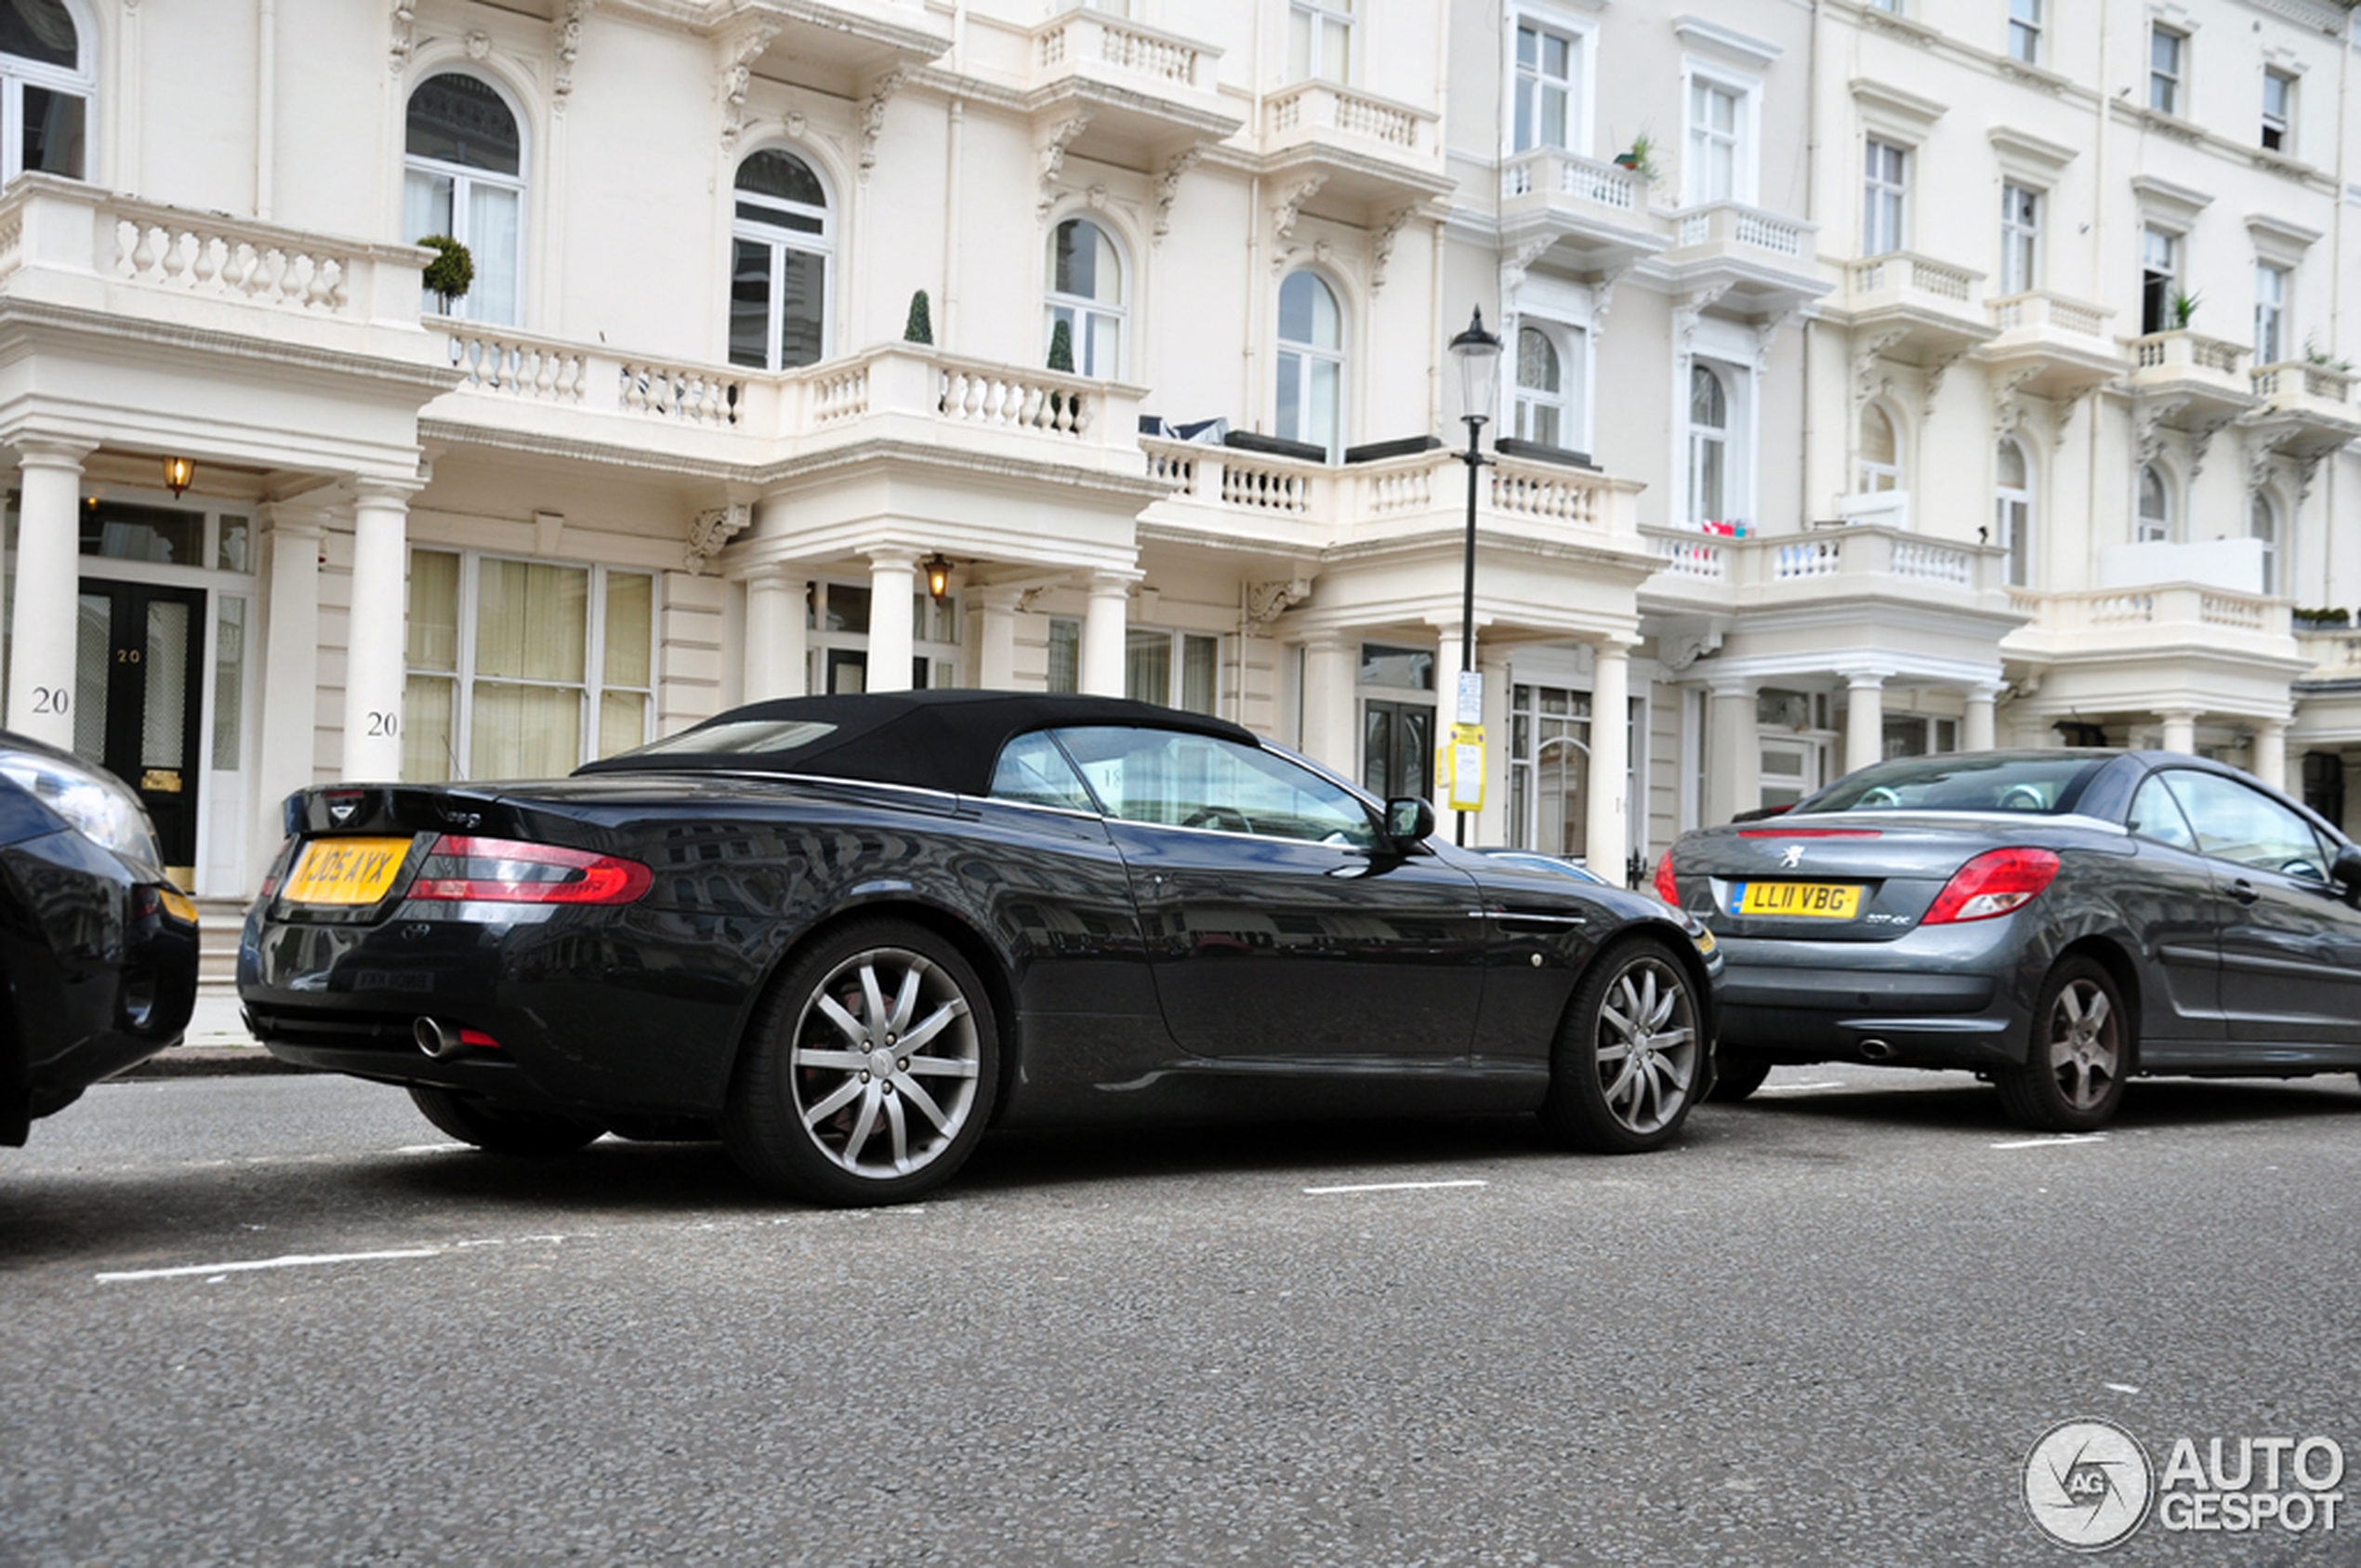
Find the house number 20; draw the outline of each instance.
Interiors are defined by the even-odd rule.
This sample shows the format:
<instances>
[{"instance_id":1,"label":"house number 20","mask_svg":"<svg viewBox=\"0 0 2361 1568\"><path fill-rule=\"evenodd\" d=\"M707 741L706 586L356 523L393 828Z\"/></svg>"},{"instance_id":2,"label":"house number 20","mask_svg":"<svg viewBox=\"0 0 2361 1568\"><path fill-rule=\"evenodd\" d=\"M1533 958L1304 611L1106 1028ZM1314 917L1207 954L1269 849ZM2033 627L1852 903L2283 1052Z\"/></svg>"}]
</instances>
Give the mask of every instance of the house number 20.
<instances>
[{"instance_id":1,"label":"house number 20","mask_svg":"<svg viewBox=\"0 0 2361 1568\"><path fill-rule=\"evenodd\" d=\"M398 717L391 713L379 710L370 710L367 715L367 735L374 737L390 737L398 734Z\"/></svg>"}]
</instances>

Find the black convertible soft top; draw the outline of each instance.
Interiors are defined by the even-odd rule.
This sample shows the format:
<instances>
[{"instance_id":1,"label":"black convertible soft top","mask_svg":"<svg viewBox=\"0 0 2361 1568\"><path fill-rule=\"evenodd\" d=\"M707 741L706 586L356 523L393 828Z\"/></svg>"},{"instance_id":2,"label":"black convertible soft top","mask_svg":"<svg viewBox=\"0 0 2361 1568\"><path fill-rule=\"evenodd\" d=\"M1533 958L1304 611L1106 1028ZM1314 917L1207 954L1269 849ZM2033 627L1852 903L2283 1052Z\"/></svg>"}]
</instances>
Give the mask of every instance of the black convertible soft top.
<instances>
[{"instance_id":1,"label":"black convertible soft top","mask_svg":"<svg viewBox=\"0 0 2361 1568\"><path fill-rule=\"evenodd\" d=\"M1157 728L1218 736L1250 745L1260 744L1254 732L1232 722L1128 699L968 689L777 699L738 707L650 745L584 765L575 773L748 770L872 781L975 795L986 794L1002 746L1013 736L1046 729L1088 725Z\"/></svg>"}]
</instances>

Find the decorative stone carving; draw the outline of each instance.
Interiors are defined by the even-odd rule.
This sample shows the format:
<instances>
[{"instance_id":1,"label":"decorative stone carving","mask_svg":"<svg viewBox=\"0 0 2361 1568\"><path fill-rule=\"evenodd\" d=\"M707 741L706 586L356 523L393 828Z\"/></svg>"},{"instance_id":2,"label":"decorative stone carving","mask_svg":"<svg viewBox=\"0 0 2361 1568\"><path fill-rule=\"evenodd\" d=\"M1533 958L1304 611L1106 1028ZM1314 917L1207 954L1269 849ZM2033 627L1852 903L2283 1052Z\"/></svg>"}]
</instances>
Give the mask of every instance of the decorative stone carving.
<instances>
[{"instance_id":1,"label":"decorative stone carving","mask_svg":"<svg viewBox=\"0 0 2361 1568\"><path fill-rule=\"evenodd\" d=\"M466 53L471 61L481 63L489 59L493 49L493 41L488 33L481 30L474 30L466 34L463 41Z\"/></svg>"},{"instance_id":2,"label":"decorative stone carving","mask_svg":"<svg viewBox=\"0 0 2361 1568\"><path fill-rule=\"evenodd\" d=\"M1996 435L2022 427L2028 420L2029 411L2019 396L2021 389L2039 373L2039 365L2020 367L2007 372L1992 387L1993 423Z\"/></svg>"},{"instance_id":3,"label":"decorative stone carving","mask_svg":"<svg viewBox=\"0 0 2361 1568\"><path fill-rule=\"evenodd\" d=\"M1250 633L1263 631L1284 612L1307 600L1312 588L1309 579L1299 577L1247 585L1245 613L1246 629Z\"/></svg>"},{"instance_id":4,"label":"decorative stone carving","mask_svg":"<svg viewBox=\"0 0 2361 1568\"><path fill-rule=\"evenodd\" d=\"M1856 408L1866 403L1877 392L1877 365L1885 352L1907 336L1907 328L1891 330L1856 342L1853 358L1853 395Z\"/></svg>"},{"instance_id":5,"label":"decorative stone carving","mask_svg":"<svg viewBox=\"0 0 2361 1568\"><path fill-rule=\"evenodd\" d=\"M859 178L865 183L877 161L877 145L881 135L887 103L911 75L908 68L898 68L878 78L872 86L863 108L862 147L859 156Z\"/></svg>"},{"instance_id":6,"label":"decorative stone carving","mask_svg":"<svg viewBox=\"0 0 2361 1568\"><path fill-rule=\"evenodd\" d=\"M1791 307L1756 323L1754 365L1757 376L1764 374L1769 354L1780 332L1801 313L1799 308Z\"/></svg>"},{"instance_id":7,"label":"decorative stone carving","mask_svg":"<svg viewBox=\"0 0 2361 1568\"><path fill-rule=\"evenodd\" d=\"M1272 209L1273 239L1273 271L1281 270L1293 252L1288 243L1302 205L1322 189L1327 178L1326 173L1317 173L1290 187L1278 204Z\"/></svg>"},{"instance_id":8,"label":"decorative stone carving","mask_svg":"<svg viewBox=\"0 0 2361 1568\"><path fill-rule=\"evenodd\" d=\"M692 573L701 573L712 558L737 534L750 524L752 518L751 504L734 501L722 507L700 511L692 517L688 531L685 554L686 568Z\"/></svg>"},{"instance_id":9,"label":"decorative stone carving","mask_svg":"<svg viewBox=\"0 0 2361 1568\"><path fill-rule=\"evenodd\" d=\"M1727 292L1731 285L1725 283L1687 294L1671 309L1672 323L1681 361L1684 366L1694 354L1694 340L1702 315Z\"/></svg>"},{"instance_id":10,"label":"decorative stone carving","mask_svg":"<svg viewBox=\"0 0 2361 1568\"><path fill-rule=\"evenodd\" d=\"M2051 400L2051 437L2053 443L2062 441L2077 409L2091 398L2096 388L2092 386L2082 388Z\"/></svg>"},{"instance_id":11,"label":"decorative stone carving","mask_svg":"<svg viewBox=\"0 0 2361 1568\"><path fill-rule=\"evenodd\" d=\"M1373 296L1382 290L1386 280L1387 270L1398 236L1414 214L1415 208L1405 206L1394 210L1373 234L1371 241L1370 289Z\"/></svg>"},{"instance_id":12,"label":"decorative stone carving","mask_svg":"<svg viewBox=\"0 0 2361 1568\"><path fill-rule=\"evenodd\" d=\"M1923 420L1932 418L1940 389L1948 371L1962 356L1960 352L1956 352L1934 359L1922 370L1922 394L1920 414Z\"/></svg>"},{"instance_id":13,"label":"decorative stone carving","mask_svg":"<svg viewBox=\"0 0 2361 1568\"><path fill-rule=\"evenodd\" d=\"M404 70L415 46L415 7L413 0L392 0L390 20L391 34L389 52L389 71L398 75Z\"/></svg>"},{"instance_id":14,"label":"decorative stone carving","mask_svg":"<svg viewBox=\"0 0 2361 1568\"><path fill-rule=\"evenodd\" d=\"M1181 178L1202 159L1205 150L1202 146L1192 146L1176 154L1158 175L1154 191L1154 215L1153 228L1153 243L1160 244L1169 231L1171 211Z\"/></svg>"},{"instance_id":15,"label":"decorative stone carving","mask_svg":"<svg viewBox=\"0 0 2361 1568\"><path fill-rule=\"evenodd\" d=\"M749 88L753 65L781 31L783 24L770 20L756 20L732 35L726 43L721 93L724 104L724 120L720 141L725 152L734 151L743 130L745 103Z\"/></svg>"},{"instance_id":16,"label":"decorative stone carving","mask_svg":"<svg viewBox=\"0 0 2361 1568\"><path fill-rule=\"evenodd\" d=\"M1667 670L1676 673L1687 670L1700 659L1718 652L1723 641L1723 635L1719 629L1685 629L1659 639L1658 663Z\"/></svg>"},{"instance_id":17,"label":"decorative stone carving","mask_svg":"<svg viewBox=\"0 0 2361 1568\"><path fill-rule=\"evenodd\" d=\"M1591 286L1591 320L1589 331L1593 344L1603 341L1615 291L1620 281L1631 271L1631 265L1607 269Z\"/></svg>"},{"instance_id":18,"label":"decorative stone carving","mask_svg":"<svg viewBox=\"0 0 2361 1568\"><path fill-rule=\"evenodd\" d=\"M579 48L584 23L596 4L596 0L565 0L560 16L554 23L556 64L553 86L553 108L561 113L568 105L574 84L574 68Z\"/></svg>"},{"instance_id":19,"label":"decorative stone carving","mask_svg":"<svg viewBox=\"0 0 2361 1568\"><path fill-rule=\"evenodd\" d=\"M2187 428L2190 463L2189 482L2193 484L2202 471L2207 452L2214 436L2231 422L2233 415L2223 414L2218 417L2193 424Z\"/></svg>"},{"instance_id":20,"label":"decorative stone carving","mask_svg":"<svg viewBox=\"0 0 2361 1568\"><path fill-rule=\"evenodd\" d=\"M1055 182L1062 168L1068 149L1088 125L1090 117L1088 113L1077 113L1057 125L1037 153L1040 191L1036 220L1046 223L1055 200Z\"/></svg>"},{"instance_id":21,"label":"decorative stone carving","mask_svg":"<svg viewBox=\"0 0 2361 1568\"><path fill-rule=\"evenodd\" d=\"M2164 421L2176 415L2188 404L2190 398L2183 397L2143 398L2135 401L2133 412L2135 444L2138 461L2143 464L2154 462L2161 455L2164 444L2162 430Z\"/></svg>"}]
</instances>

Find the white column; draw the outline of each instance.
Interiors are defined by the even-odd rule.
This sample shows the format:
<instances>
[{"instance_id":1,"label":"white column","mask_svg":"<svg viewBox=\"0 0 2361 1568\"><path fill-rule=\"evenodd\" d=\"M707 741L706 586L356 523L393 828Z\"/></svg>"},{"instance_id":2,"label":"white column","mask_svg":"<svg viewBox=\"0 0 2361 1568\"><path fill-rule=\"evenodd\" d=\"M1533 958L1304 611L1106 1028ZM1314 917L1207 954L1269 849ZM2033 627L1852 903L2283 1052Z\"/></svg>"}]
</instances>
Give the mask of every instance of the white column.
<instances>
[{"instance_id":1,"label":"white column","mask_svg":"<svg viewBox=\"0 0 2361 1568\"><path fill-rule=\"evenodd\" d=\"M801 569L772 561L753 567L745 573L745 620L743 679L744 700L750 702L807 694L807 580Z\"/></svg>"},{"instance_id":2,"label":"white column","mask_svg":"<svg viewBox=\"0 0 2361 1568\"><path fill-rule=\"evenodd\" d=\"M1588 771L1587 863L1592 870L1620 887L1629 849L1629 646L1619 639L1606 639L1592 644L1593 668Z\"/></svg>"},{"instance_id":3,"label":"white column","mask_svg":"<svg viewBox=\"0 0 2361 1568\"><path fill-rule=\"evenodd\" d=\"M1356 668L1354 638L1336 633L1324 633L1309 638L1303 645L1302 731L1299 749L1310 758L1351 778L1360 778L1355 705Z\"/></svg>"},{"instance_id":4,"label":"white column","mask_svg":"<svg viewBox=\"0 0 2361 1568\"><path fill-rule=\"evenodd\" d=\"M1080 633L1078 684L1081 693L1121 697L1125 692L1127 601L1130 579L1123 573L1102 573L1094 574L1088 585L1086 611Z\"/></svg>"},{"instance_id":5,"label":"white column","mask_svg":"<svg viewBox=\"0 0 2361 1568\"><path fill-rule=\"evenodd\" d=\"M250 876L257 876L284 840L281 805L287 795L315 783L316 762L319 563L325 521L318 513L266 504L261 509L264 586L258 767L255 785Z\"/></svg>"},{"instance_id":6,"label":"white column","mask_svg":"<svg viewBox=\"0 0 2361 1568\"><path fill-rule=\"evenodd\" d=\"M977 684L984 690L1012 690L1016 683L1017 620L1027 594L1023 588L985 586L977 589L971 596L978 620L978 659Z\"/></svg>"},{"instance_id":7,"label":"white column","mask_svg":"<svg viewBox=\"0 0 2361 1568\"><path fill-rule=\"evenodd\" d=\"M1451 809L1451 783L1447 769L1447 755L1443 749L1451 738L1457 717L1457 685L1462 656L1460 623L1434 623L1437 641L1435 668L1437 694L1433 740L1437 758L1444 758L1446 765L1437 767L1431 785L1438 831L1445 837L1458 837L1457 815ZM1494 842L1482 837L1483 813L1474 813L1467 827L1467 838L1471 843ZM1501 744L1495 732L1487 729L1487 767L1493 762L1492 748ZM1479 652L1477 669L1484 668ZM1487 806L1491 803L1487 780ZM1491 695L1487 673L1487 698Z\"/></svg>"},{"instance_id":8,"label":"white column","mask_svg":"<svg viewBox=\"0 0 2361 1568\"><path fill-rule=\"evenodd\" d=\"M83 461L95 448L94 443L27 437L16 442L21 468L20 525L14 581L10 665L7 673L7 729L69 751L74 743L73 704L78 700L76 675L80 485Z\"/></svg>"},{"instance_id":9,"label":"white column","mask_svg":"<svg viewBox=\"0 0 2361 1568\"><path fill-rule=\"evenodd\" d=\"M865 690L872 692L910 691L915 639L915 596L917 592L917 552L900 548L871 551L871 594L867 641Z\"/></svg>"},{"instance_id":10,"label":"white column","mask_svg":"<svg viewBox=\"0 0 2361 1568\"><path fill-rule=\"evenodd\" d=\"M2275 790L2288 791L2286 741L2288 725L2283 721L2271 720L2257 724L2252 743L2251 772L2262 782Z\"/></svg>"},{"instance_id":11,"label":"white column","mask_svg":"<svg viewBox=\"0 0 2361 1568\"><path fill-rule=\"evenodd\" d=\"M401 721L405 679L406 500L416 485L363 479L358 482L353 509L355 531L343 715L341 776L348 780L399 781L402 766Z\"/></svg>"},{"instance_id":12,"label":"white column","mask_svg":"<svg viewBox=\"0 0 2361 1568\"><path fill-rule=\"evenodd\" d=\"M2162 722L2162 748L2167 751L2186 754L2194 753L2196 726L2200 710L2184 709L2160 710L2157 716Z\"/></svg>"},{"instance_id":13,"label":"white column","mask_svg":"<svg viewBox=\"0 0 2361 1568\"><path fill-rule=\"evenodd\" d=\"M1760 752L1756 692L1752 681L1734 681L1711 684L1708 747L1709 768L1700 825L1715 825L1729 822L1737 812L1760 806Z\"/></svg>"},{"instance_id":14,"label":"white column","mask_svg":"<svg viewBox=\"0 0 2361 1568\"><path fill-rule=\"evenodd\" d=\"M1485 806L1471 824L1471 840L1477 845L1504 845L1512 842L1513 826L1510 813L1512 733L1510 668L1506 649L1489 656L1479 652L1478 666L1484 680L1483 718L1486 747ZM1455 707L1456 678L1446 679L1438 710L1439 739L1447 736Z\"/></svg>"},{"instance_id":15,"label":"white column","mask_svg":"<svg viewBox=\"0 0 2361 1568\"><path fill-rule=\"evenodd\" d=\"M1996 746L1996 703L2000 687L1992 683L1982 683L1966 689L1965 710L1961 734L1963 749L1970 751L1990 750Z\"/></svg>"},{"instance_id":16,"label":"white column","mask_svg":"<svg viewBox=\"0 0 2361 1568\"><path fill-rule=\"evenodd\" d=\"M1859 672L1848 676L1849 697L1845 728L1844 770L1848 773L1883 759L1882 714L1882 682L1887 678L1884 672Z\"/></svg>"}]
</instances>

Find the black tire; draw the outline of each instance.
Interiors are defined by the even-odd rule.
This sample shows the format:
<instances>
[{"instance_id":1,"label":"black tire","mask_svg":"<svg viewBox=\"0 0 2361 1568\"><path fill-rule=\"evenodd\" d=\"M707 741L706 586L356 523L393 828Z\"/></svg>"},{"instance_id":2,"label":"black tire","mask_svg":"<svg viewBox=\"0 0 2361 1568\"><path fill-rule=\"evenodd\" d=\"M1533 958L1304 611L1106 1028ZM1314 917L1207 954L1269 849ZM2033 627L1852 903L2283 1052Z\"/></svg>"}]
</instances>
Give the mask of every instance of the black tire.
<instances>
[{"instance_id":1,"label":"black tire","mask_svg":"<svg viewBox=\"0 0 2361 1568\"><path fill-rule=\"evenodd\" d=\"M839 929L796 959L780 974L752 1021L722 1126L723 1141L739 1166L769 1188L839 1206L888 1205L917 1199L947 1180L973 1152L989 1118L996 1091L997 1034L990 995L955 946L923 928L898 920L866 920Z\"/></svg>"},{"instance_id":2,"label":"black tire","mask_svg":"<svg viewBox=\"0 0 2361 1568\"><path fill-rule=\"evenodd\" d=\"M1551 1083L1540 1115L1546 1130L1565 1144L1603 1153L1639 1153L1661 1147L1677 1135L1694 1102L1708 1061L1695 982L1673 952L1656 941L1639 937L1616 944L1592 963L1563 1021L1553 1048Z\"/></svg>"},{"instance_id":3,"label":"black tire","mask_svg":"<svg viewBox=\"0 0 2361 1568\"><path fill-rule=\"evenodd\" d=\"M1773 1069L1773 1063L1763 1060L1716 1053L1714 1084L1706 1098L1716 1103L1730 1103L1746 1100L1763 1085Z\"/></svg>"},{"instance_id":4,"label":"black tire","mask_svg":"<svg viewBox=\"0 0 2361 1568\"><path fill-rule=\"evenodd\" d=\"M1993 1074L2008 1116L2018 1125L2035 1131L2092 1131L2111 1122L2120 1104L2136 1050L2135 1034L2115 982L2102 964L2077 955L2060 961L2045 980L2033 1012L2025 1062Z\"/></svg>"},{"instance_id":5,"label":"black tire","mask_svg":"<svg viewBox=\"0 0 2361 1568\"><path fill-rule=\"evenodd\" d=\"M416 1107L436 1127L451 1137L495 1153L540 1156L571 1153L598 1139L605 1129L599 1125L544 1112L508 1107L440 1086L412 1085L408 1090Z\"/></svg>"}]
</instances>

